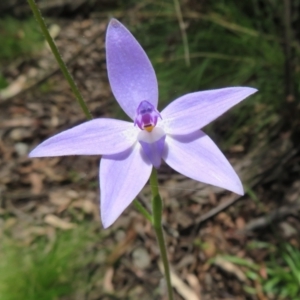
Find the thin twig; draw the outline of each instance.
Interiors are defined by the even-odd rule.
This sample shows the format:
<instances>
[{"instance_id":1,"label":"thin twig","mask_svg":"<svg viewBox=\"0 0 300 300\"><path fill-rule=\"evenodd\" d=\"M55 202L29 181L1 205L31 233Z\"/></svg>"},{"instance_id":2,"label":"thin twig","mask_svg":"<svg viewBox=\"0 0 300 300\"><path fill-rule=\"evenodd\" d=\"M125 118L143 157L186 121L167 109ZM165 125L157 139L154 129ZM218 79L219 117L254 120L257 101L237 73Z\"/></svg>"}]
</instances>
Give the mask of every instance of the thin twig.
<instances>
[{"instance_id":1,"label":"thin twig","mask_svg":"<svg viewBox=\"0 0 300 300\"><path fill-rule=\"evenodd\" d=\"M241 233L245 233L259 229L267 226L274 222L282 219L290 215L298 215L298 211L300 210L300 204L295 204L297 205L285 206L284 206L274 210L263 216L252 220L241 230L239 232Z\"/></svg>"},{"instance_id":2,"label":"thin twig","mask_svg":"<svg viewBox=\"0 0 300 300\"><path fill-rule=\"evenodd\" d=\"M195 223L199 226L202 223L216 215L230 206L242 198L242 196L232 194L227 200L221 203L216 207L210 210L209 211L198 218L196 219ZM197 230L198 232L198 227L197 228L196 232Z\"/></svg>"},{"instance_id":3,"label":"thin twig","mask_svg":"<svg viewBox=\"0 0 300 300\"><path fill-rule=\"evenodd\" d=\"M184 50L184 54L187 67L188 66L190 66L189 48L187 34L186 35L185 23L184 23L181 9L180 5L179 0L174 0L174 4L181 32L183 42Z\"/></svg>"}]
</instances>

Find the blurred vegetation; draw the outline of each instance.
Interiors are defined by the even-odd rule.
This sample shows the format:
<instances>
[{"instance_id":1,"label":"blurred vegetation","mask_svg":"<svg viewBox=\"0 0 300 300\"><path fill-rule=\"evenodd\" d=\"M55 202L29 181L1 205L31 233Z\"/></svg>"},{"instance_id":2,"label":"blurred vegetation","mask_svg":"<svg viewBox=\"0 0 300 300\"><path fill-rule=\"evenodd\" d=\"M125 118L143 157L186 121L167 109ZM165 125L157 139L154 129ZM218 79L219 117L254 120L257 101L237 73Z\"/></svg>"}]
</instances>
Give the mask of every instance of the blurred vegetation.
<instances>
[{"instance_id":1,"label":"blurred vegetation","mask_svg":"<svg viewBox=\"0 0 300 300\"><path fill-rule=\"evenodd\" d=\"M88 285L89 275L87 265L93 258L93 254L86 255L87 250L92 234L91 226L82 223L81 226L72 231L58 231L57 235L53 236L52 240L45 237L40 237L29 245L22 245L7 236L1 238L0 253L0 300L14 300L18 299L35 300L51 300L68 295L72 295L86 289ZM98 235L97 239L102 238Z\"/></svg>"},{"instance_id":2,"label":"blurred vegetation","mask_svg":"<svg viewBox=\"0 0 300 300\"><path fill-rule=\"evenodd\" d=\"M16 58L21 56L23 57L31 54L35 51L38 51L43 41L42 37L37 26L38 26L33 17L22 20L18 20L11 17L5 17L0 20L0 45L1 43L0 52L0 63L6 61L11 61Z\"/></svg>"},{"instance_id":3,"label":"blurred vegetation","mask_svg":"<svg viewBox=\"0 0 300 300\"><path fill-rule=\"evenodd\" d=\"M295 300L299 299L300 295L300 250L294 247L289 244L285 243L280 247L272 258L272 260L267 263L267 272L268 278L263 281L264 290L269 294L274 295L272 296L278 295L283 299L287 299L287 298Z\"/></svg>"},{"instance_id":4,"label":"blurred vegetation","mask_svg":"<svg viewBox=\"0 0 300 300\"><path fill-rule=\"evenodd\" d=\"M0 19L0 85L0 89L5 88L8 84L8 83L2 71L3 67L9 63L13 62L14 59L28 57L39 50L43 44L43 39L40 33L36 22L33 17L22 20L17 19L10 16L6 16Z\"/></svg>"},{"instance_id":5,"label":"blurred vegetation","mask_svg":"<svg viewBox=\"0 0 300 300\"><path fill-rule=\"evenodd\" d=\"M271 254L269 258L265 260L263 264L257 264L246 259L234 256L224 256L223 258L232 263L242 268L247 278L253 282L256 282L256 286L260 287L268 295L269 299L278 299L283 300L285 299L298 300L300 295L300 250L285 242L277 247L265 242L256 242L255 245L252 241L251 249L267 249ZM244 288L247 293L255 295L260 291L246 284Z\"/></svg>"}]
</instances>

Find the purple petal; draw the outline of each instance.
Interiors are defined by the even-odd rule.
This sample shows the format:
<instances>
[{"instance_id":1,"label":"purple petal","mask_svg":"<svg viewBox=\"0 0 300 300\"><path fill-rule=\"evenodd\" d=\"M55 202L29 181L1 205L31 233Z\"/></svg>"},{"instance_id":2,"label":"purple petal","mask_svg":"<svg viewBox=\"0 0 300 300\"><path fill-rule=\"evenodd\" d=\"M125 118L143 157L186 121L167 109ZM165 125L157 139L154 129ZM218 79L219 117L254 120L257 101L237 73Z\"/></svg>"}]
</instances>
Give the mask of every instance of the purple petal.
<instances>
[{"instance_id":1,"label":"purple petal","mask_svg":"<svg viewBox=\"0 0 300 300\"><path fill-rule=\"evenodd\" d=\"M159 168L161 164L161 160L164 148L165 142L165 138L166 136L161 137L158 141L152 143L142 142L144 141L139 141L142 147L144 152L148 158L155 168Z\"/></svg>"},{"instance_id":2,"label":"purple petal","mask_svg":"<svg viewBox=\"0 0 300 300\"><path fill-rule=\"evenodd\" d=\"M205 134L201 131L197 131L188 135L176 136L167 136L165 151L163 155L163 158L168 165L180 173L195 180L214 185L234 192L241 195L244 194L241 182L234 170L225 157L212 140Z\"/></svg>"},{"instance_id":3,"label":"purple petal","mask_svg":"<svg viewBox=\"0 0 300 300\"><path fill-rule=\"evenodd\" d=\"M152 165L144 159L143 155L141 153L141 147L137 143L134 147L121 153L110 156L103 156L101 160L100 167L101 212L102 221L104 228L109 227L120 215L134 199L145 185L150 176Z\"/></svg>"},{"instance_id":4,"label":"purple petal","mask_svg":"<svg viewBox=\"0 0 300 300\"><path fill-rule=\"evenodd\" d=\"M148 158L155 168L159 168L161 164L161 160L164 148L166 135L164 131L160 128L155 126L151 132L149 132L145 130L140 131L137 138L141 145L144 153L145 153L146 157Z\"/></svg>"},{"instance_id":5,"label":"purple petal","mask_svg":"<svg viewBox=\"0 0 300 300\"><path fill-rule=\"evenodd\" d=\"M229 109L250 95L256 92L256 89L247 87L230 87L232 88L227 88L191 93L183 96L170 103L161 113L162 119L161 123L166 133L173 134L187 134L199 129L210 123Z\"/></svg>"},{"instance_id":6,"label":"purple petal","mask_svg":"<svg viewBox=\"0 0 300 300\"><path fill-rule=\"evenodd\" d=\"M29 157L46 157L70 155L89 155L112 154L123 151L131 147L136 142L137 138L138 130L133 124L134 123L111 119L102 118L100 119L96 119L86 122L71 129L62 132L48 139L35 148L29 155Z\"/></svg>"},{"instance_id":7,"label":"purple petal","mask_svg":"<svg viewBox=\"0 0 300 300\"><path fill-rule=\"evenodd\" d=\"M108 26L106 37L106 52L108 76L113 94L126 114L133 119L134 119L137 109L141 101L145 100L151 103L156 109L158 101L158 87L155 73L151 63L146 54L140 45L130 32L118 21L116 19L112 19Z\"/></svg>"}]
</instances>

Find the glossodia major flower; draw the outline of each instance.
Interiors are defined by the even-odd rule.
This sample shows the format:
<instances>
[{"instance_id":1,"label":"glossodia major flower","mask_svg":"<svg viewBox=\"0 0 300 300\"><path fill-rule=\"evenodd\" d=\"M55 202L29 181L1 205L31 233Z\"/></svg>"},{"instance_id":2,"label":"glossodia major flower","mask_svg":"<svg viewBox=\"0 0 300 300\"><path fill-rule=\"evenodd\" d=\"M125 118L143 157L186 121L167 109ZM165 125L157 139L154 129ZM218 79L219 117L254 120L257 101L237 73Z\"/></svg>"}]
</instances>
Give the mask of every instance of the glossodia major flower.
<instances>
[{"instance_id":1,"label":"glossodia major flower","mask_svg":"<svg viewBox=\"0 0 300 300\"><path fill-rule=\"evenodd\" d=\"M101 118L92 120L56 135L43 142L30 153L29 157L46 157L72 155L101 155L100 168L101 218L104 227L110 226L120 215L139 193L149 179L152 167L159 168L162 159L172 168L178 172L192 179L224 188L239 194L243 194L243 187L236 173L227 160L212 140L204 133L200 129L215 119L236 104L258 90L248 87L233 87L190 93L178 98L160 112L157 110L158 98L158 87L155 72L146 54L140 45L128 30L116 19L112 19L108 26L106 37L106 51L108 76L112 91L119 104L133 122L129 122L107 118Z\"/></svg>"}]
</instances>

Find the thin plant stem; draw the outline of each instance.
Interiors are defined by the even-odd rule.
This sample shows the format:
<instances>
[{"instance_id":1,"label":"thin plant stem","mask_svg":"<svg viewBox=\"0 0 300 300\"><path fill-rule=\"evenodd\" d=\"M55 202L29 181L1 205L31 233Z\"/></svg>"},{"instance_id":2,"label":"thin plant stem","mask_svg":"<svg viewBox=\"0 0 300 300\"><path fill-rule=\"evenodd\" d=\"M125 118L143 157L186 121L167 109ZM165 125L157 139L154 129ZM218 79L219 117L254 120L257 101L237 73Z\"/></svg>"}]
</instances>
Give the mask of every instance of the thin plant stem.
<instances>
[{"instance_id":1,"label":"thin plant stem","mask_svg":"<svg viewBox=\"0 0 300 300\"><path fill-rule=\"evenodd\" d=\"M135 199L133 202L133 203L135 207L146 219L152 223L152 217L151 215L139 201Z\"/></svg>"},{"instance_id":2,"label":"thin plant stem","mask_svg":"<svg viewBox=\"0 0 300 300\"><path fill-rule=\"evenodd\" d=\"M150 178L150 183L153 196L152 202L153 218L152 222L156 235L159 247L164 268L164 273L167 285L168 293L169 300L174 300L171 280L170 269L169 264L163 231L162 224L162 211L163 205L161 197L160 197L158 189L157 172L155 168L153 168Z\"/></svg>"},{"instance_id":3,"label":"thin plant stem","mask_svg":"<svg viewBox=\"0 0 300 300\"><path fill-rule=\"evenodd\" d=\"M44 20L38 7L34 0L28 0L28 2L33 13L36 19L39 24L43 34L49 45L60 67L62 72L69 84L75 96L85 115L87 119L91 119L93 118L77 86L60 54L56 45L52 37L51 36L47 27Z\"/></svg>"}]
</instances>

